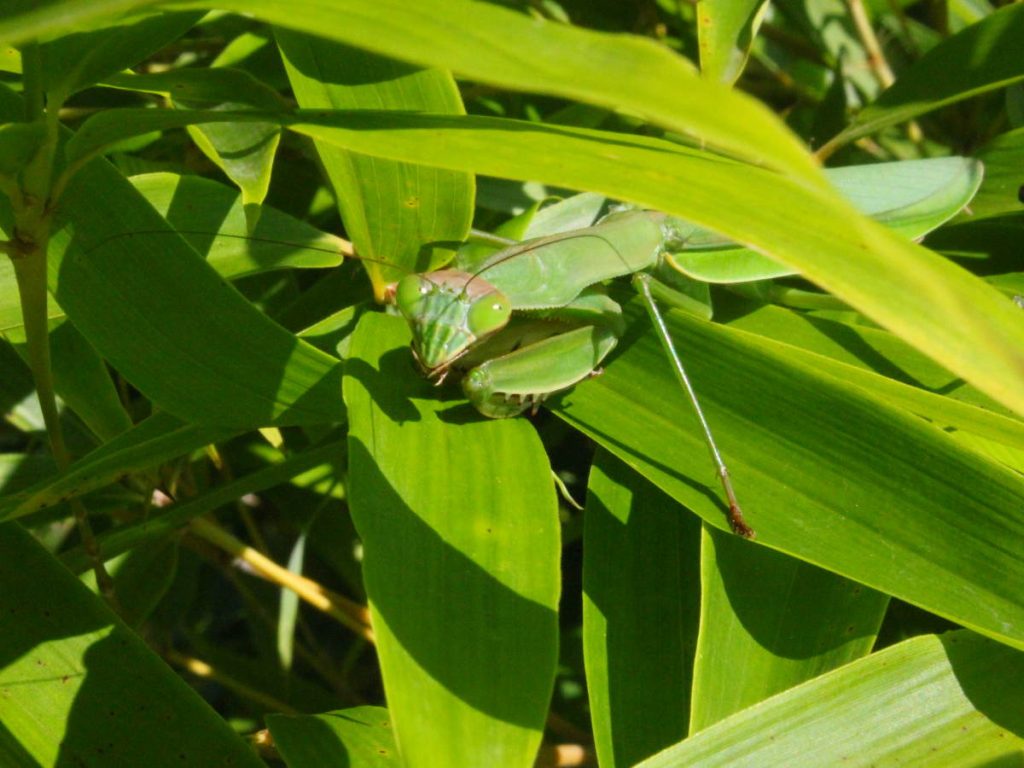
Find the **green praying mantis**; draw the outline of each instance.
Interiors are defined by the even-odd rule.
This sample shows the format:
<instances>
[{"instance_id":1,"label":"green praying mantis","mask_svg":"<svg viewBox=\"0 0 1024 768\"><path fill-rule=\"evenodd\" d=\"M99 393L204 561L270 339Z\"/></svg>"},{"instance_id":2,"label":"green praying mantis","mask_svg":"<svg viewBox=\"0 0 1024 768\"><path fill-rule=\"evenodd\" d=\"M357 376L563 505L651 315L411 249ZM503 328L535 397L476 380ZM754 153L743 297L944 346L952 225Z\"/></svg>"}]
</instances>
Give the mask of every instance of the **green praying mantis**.
<instances>
[{"instance_id":1,"label":"green praying mantis","mask_svg":"<svg viewBox=\"0 0 1024 768\"><path fill-rule=\"evenodd\" d=\"M673 217L653 211L625 210L608 214L590 228L544 237L501 250L472 271L458 267L407 276L393 286L388 296L413 330L412 352L425 377L438 384L457 371L466 397L482 415L504 419L538 407L545 399L601 372L600 366L625 331L621 308L601 287L606 280L629 276L641 297L687 398L695 411L728 502L730 524L734 532L751 539L755 533L744 519L726 466L705 415L652 294L653 271L667 276L668 253L685 248L693 227Z\"/></svg>"},{"instance_id":2,"label":"green praying mantis","mask_svg":"<svg viewBox=\"0 0 1024 768\"><path fill-rule=\"evenodd\" d=\"M408 323L413 334L412 353L424 376L439 385L455 373L467 398L481 414L495 419L515 416L601 372L601 366L624 331L622 309L601 287L607 280L629 277L649 316L683 392L695 413L728 504L728 521L734 533L753 539L754 531L745 520L722 454L654 298L685 297L685 281L703 277L714 281L714 275L737 265L740 276L719 282L743 282L793 274L777 264L677 218L648 210L615 210L589 227L517 243L472 266L460 264L426 274L409 274L391 287L388 297ZM874 196L858 199L855 190L865 188L862 168L835 179L866 212L913 237L920 237L952 216L972 198L981 180L980 165L960 158L948 159L895 164L917 176L936 170L956 173L957 185L943 185L941 194L923 198L913 194L898 206L875 186ZM878 174L879 166L867 166L867 175ZM678 255L688 252L697 258L688 262Z\"/></svg>"}]
</instances>

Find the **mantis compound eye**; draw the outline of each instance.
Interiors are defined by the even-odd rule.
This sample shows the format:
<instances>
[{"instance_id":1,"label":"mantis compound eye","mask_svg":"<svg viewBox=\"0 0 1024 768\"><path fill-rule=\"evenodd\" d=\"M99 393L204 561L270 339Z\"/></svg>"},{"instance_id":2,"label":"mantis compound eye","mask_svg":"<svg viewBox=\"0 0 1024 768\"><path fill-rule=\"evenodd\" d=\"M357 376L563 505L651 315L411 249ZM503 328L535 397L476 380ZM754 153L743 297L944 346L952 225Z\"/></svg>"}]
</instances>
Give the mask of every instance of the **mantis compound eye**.
<instances>
[{"instance_id":1,"label":"mantis compound eye","mask_svg":"<svg viewBox=\"0 0 1024 768\"><path fill-rule=\"evenodd\" d=\"M416 312L416 307L423 296L430 292L431 282L416 274L408 274L399 281L395 291L395 303L401 313L407 318L413 316Z\"/></svg>"},{"instance_id":2,"label":"mantis compound eye","mask_svg":"<svg viewBox=\"0 0 1024 768\"><path fill-rule=\"evenodd\" d=\"M503 328L508 322L511 316L512 310L510 301L505 295L497 291L493 291L482 296L473 303L469 310L467 317L467 327L475 337L480 338Z\"/></svg>"}]
</instances>

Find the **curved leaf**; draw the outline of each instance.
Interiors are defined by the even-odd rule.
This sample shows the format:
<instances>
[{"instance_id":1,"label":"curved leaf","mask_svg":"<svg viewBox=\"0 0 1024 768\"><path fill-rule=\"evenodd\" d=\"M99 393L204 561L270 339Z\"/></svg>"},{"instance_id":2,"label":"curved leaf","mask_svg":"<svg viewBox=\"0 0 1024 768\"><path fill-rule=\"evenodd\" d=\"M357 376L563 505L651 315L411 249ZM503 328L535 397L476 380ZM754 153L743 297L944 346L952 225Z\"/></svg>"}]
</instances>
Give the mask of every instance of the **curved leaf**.
<instances>
[{"instance_id":1,"label":"curved leaf","mask_svg":"<svg viewBox=\"0 0 1024 768\"><path fill-rule=\"evenodd\" d=\"M363 571L388 704L405 766L450 766L461 765L532 766L539 745L555 671L560 557L558 519L549 464L535 432L525 420L481 420L466 402L438 400L439 390L413 374L408 354L409 328L401 319L371 312L361 317L345 368L345 399L349 409L349 496L352 515L364 547Z\"/></svg>"},{"instance_id":2,"label":"curved leaf","mask_svg":"<svg viewBox=\"0 0 1024 768\"><path fill-rule=\"evenodd\" d=\"M236 190L205 178L167 173L151 173L130 177L130 182L167 221L222 277L230 279L273 269L334 267L341 264L343 255L352 253L348 242L269 206L263 206L255 230L249 230L242 199ZM165 237L177 237L169 229Z\"/></svg>"},{"instance_id":3,"label":"curved leaf","mask_svg":"<svg viewBox=\"0 0 1024 768\"><path fill-rule=\"evenodd\" d=\"M701 70L706 77L731 84L738 78L746 62L751 45L767 6L765 0L700 0L696 4L698 41L699 45Z\"/></svg>"},{"instance_id":4,"label":"curved leaf","mask_svg":"<svg viewBox=\"0 0 1024 768\"><path fill-rule=\"evenodd\" d=\"M888 764L919 766L947 765L980 768L1016 764L1024 747L1024 712L1021 708L1018 682L1024 674L1024 654L993 643L966 631L915 638L842 668L743 711L640 764L637 768L673 768L680 766L786 765L796 768L829 765L866 766Z\"/></svg>"},{"instance_id":5,"label":"curved leaf","mask_svg":"<svg viewBox=\"0 0 1024 768\"><path fill-rule=\"evenodd\" d=\"M690 705L689 696L701 596L698 570L700 525L666 495L605 451L599 451L591 471L584 522L584 573L583 638L587 684L597 755L601 766L630 766L686 735Z\"/></svg>"},{"instance_id":6,"label":"curved leaf","mask_svg":"<svg viewBox=\"0 0 1024 768\"><path fill-rule=\"evenodd\" d=\"M745 95L701 78L687 60L647 39L624 35L604 34L538 19L493 4L463 0L421 0L413 6L401 0L333 0L328 5L314 0L219 0L215 7L250 14L283 27L314 34L422 66L445 69L468 78L516 90L553 94L632 113L703 144L802 178L814 185L822 184L817 167L799 143L769 110ZM16 43L111 19L127 8L146 8L157 0L97 0L84 7L75 0L49 0L45 5L9 14L0 21L0 42ZM178 1L176 7L210 8L212 3ZM457 39L459 44L438 44Z\"/></svg>"},{"instance_id":7,"label":"curved leaf","mask_svg":"<svg viewBox=\"0 0 1024 768\"><path fill-rule=\"evenodd\" d=\"M409 273L429 271L450 261L459 243L465 239L472 221L474 202L474 178L471 174L411 163L390 162L352 152L315 139L318 154L332 185L344 225L370 276L377 298L382 299L387 285ZM452 114L464 114L461 96L450 73L418 68L331 41L279 29L275 34L297 102L304 108L367 109Z\"/></svg>"},{"instance_id":8,"label":"curved leaf","mask_svg":"<svg viewBox=\"0 0 1024 768\"><path fill-rule=\"evenodd\" d=\"M982 182L982 164L969 158L949 157L827 168L826 175L837 190L859 210L910 239L918 239L950 219L972 200ZM797 274L798 270L787 267L750 249L720 247L713 250L702 250L698 248L673 254L672 261L682 272L696 279L717 283L747 282ZM698 242L705 241L714 233L698 229L693 233Z\"/></svg>"},{"instance_id":9,"label":"curved leaf","mask_svg":"<svg viewBox=\"0 0 1024 768\"><path fill-rule=\"evenodd\" d=\"M381 707L362 706L318 715L302 716L274 715L267 717L268 727L273 737L275 746L284 758L289 768L317 768L330 765L348 768L401 768L388 711Z\"/></svg>"},{"instance_id":10,"label":"curved leaf","mask_svg":"<svg viewBox=\"0 0 1024 768\"><path fill-rule=\"evenodd\" d=\"M0 689L17 693L0 697L0 717L5 742L13 736L33 765L118 764L124 765L221 767L257 768L263 765L251 749L200 697L72 575L17 525L0 525L0 609L11 624L0 639ZM182 727L171 748L166 741L168 721Z\"/></svg>"}]
</instances>

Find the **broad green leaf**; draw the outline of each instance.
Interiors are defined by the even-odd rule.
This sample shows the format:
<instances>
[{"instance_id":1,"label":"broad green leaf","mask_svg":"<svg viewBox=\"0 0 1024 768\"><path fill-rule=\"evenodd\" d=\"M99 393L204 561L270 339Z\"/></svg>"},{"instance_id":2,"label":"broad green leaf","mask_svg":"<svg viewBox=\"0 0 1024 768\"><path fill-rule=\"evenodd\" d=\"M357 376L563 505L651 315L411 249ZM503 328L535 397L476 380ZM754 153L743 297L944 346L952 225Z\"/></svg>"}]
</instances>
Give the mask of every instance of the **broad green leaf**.
<instances>
[{"instance_id":1,"label":"broad green leaf","mask_svg":"<svg viewBox=\"0 0 1024 768\"><path fill-rule=\"evenodd\" d=\"M11 495L0 497L0 519L5 520L35 512L115 481L132 473L148 469L170 459L231 436L235 432L225 427L208 427L185 424L166 414L156 414L113 439L76 462L64 473Z\"/></svg>"},{"instance_id":2,"label":"broad green leaf","mask_svg":"<svg viewBox=\"0 0 1024 768\"><path fill-rule=\"evenodd\" d=\"M918 239L950 219L970 202L982 183L983 168L979 162L962 156L829 168L824 172L836 189L860 211L910 239ZM672 262L684 273L696 279L718 283L746 282L792 275L798 272L750 249L722 247L714 250L685 250L672 255ZM693 235L697 244L713 238L715 233L697 228Z\"/></svg>"},{"instance_id":3,"label":"broad green leaf","mask_svg":"<svg viewBox=\"0 0 1024 768\"><path fill-rule=\"evenodd\" d=\"M964 631L910 639L749 708L642 763L637 768L768 766L816 768L825 765L862 766L892 765L929 767L938 765L984 768L1018 765L1024 745L1024 711L1021 707L1019 682L1024 674L1024 654Z\"/></svg>"},{"instance_id":4,"label":"broad green leaf","mask_svg":"<svg viewBox=\"0 0 1024 768\"><path fill-rule=\"evenodd\" d=\"M825 145L835 147L963 99L1006 86L1024 79L1024 48L1018 42L1024 38L1024 5L1012 4L999 10L934 47L904 73L871 104L860 112L850 126Z\"/></svg>"},{"instance_id":5,"label":"broad green leaf","mask_svg":"<svg viewBox=\"0 0 1024 768\"><path fill-rule=\"evenodd\" d=\"M730 84L738 78L745 66L751 45L767 6L765 0L699 0L696 5L698 39L699 43L701 71L708 78Z\"/></svg>"},{"instance_id":6,"label":"broad green leaf","mask_svg":"<svg viewBox=\"0 0 1024 768\"><path fill-rule=\"evenodd\" d=\"M146 59L184 34L201 18L201 14L190 12L141 16L111 17L112 25L99 29L95 26L44 44L40 49L46 90L60 102L77 92L93 85L111 75Z\"/></svg>"},{"instance_id":7,"label":"broad green leaf","mask_svg":"<svg viewBox=\"0 0 1024 768\"><path fill-rule=\"evenodd\" d=\"M599 451L591 471L584 522L583 637L587 684L597 757L602 766L630 766L686 736L690 705L689 694L700 604L699 552L700 528L698 521L658 489L604 451Z\"/></svg>"},{"instance_id":8,"label":"broad green leaf","mask_svg":"<svg viewBox=\"0 0 1024 768\"><path fill-rule=\"evenodd\" d=\"M761 543L1017 646L1024 647L1024 601L1015 585L1024 575L1019 553L1024 544L1024 478L960 445L937 428L840 379L825 375L753 336L671 312L668 322L733 477L742 506ZM671 374L656 338L634 328L621 343L622 353L607 362L603 376L578 386L557 405L555 411L717 528L726 528L722 494L695 419Z\"/></svg>"},{"instance_id":9,"label":"broad green leaf","mask_svg":"<svg viewBox=\"0 0 1024 768\"><path fill-rule=\"evenodd\" d=\"M474 180L471 174L417 164L385 161L314 140L320 160L331 182L344 225L371 278L377 298L383 297L387 285L412 272L430 271L450 261L459 243L466 238L473 216ZM465 114L459 92L449 72L420 68L321 38L278 29L275 34L298 105L307 108L394 110L446 114Z\"/></svg>"},{"instance_id":10,"label":"broad green leaf","mask_svg":"<svg viewBox=\"0 0 1024 768\"><path fill-rule=\"evenodd\" d=\"M985 164L985 179L978 192L962 219L966 220L997 216L1008 213L1018 213L1022 210L1021 189L1024 185L1024 128L1019 128L998 136L979 151L979 159Z\"/></svg>"},{"instance_id":11,"label":"broad green leaf","mask_svg":"<svg viewBox=\"0 0 1024 768\"><path fill-rule=\"evenodd\" d=\"M143 520L106 531L96 537L100 549L105 557L115 557L137 546L160 540L182 528L192 519L228 504L250 493L257 493L294 479L305 473L310 473L319 478L325 473L333 479L340 473L339 465L345 454L344 442L332 442L299 453L204 492L197 496L173 505ZM72 572L81 573L91 567L91 561L83 547L79 546L61 554L61 561ZM192 440L193 445L200 440Z\"/></svg>"},{"instance_id":12,"label":"broad green leaf","mask_svg":"<svg viewBox=\"0 0 1024 768\"><path fill-rule=\"evenodd\" d=\"M694 669L690 732L695 733L737 711L869 653L889 602L888 597L837 575L763 547L756 546L736 536L705 527L701 556L701 624Z\"/></svg>"},{"instance_id":13,"label":"broad green leaf","mask_svg":"<svg viewBox=\"0 0 1024 768\"><path fill-rule=\"evenodd\" d=\"M219 0L217 8L240 11L281 26L327 38L415 64L449 70L469 79L516 90L551 94L626 111L706 145L820 185L817 168L796 139L768 109L747 96L699 77L691 63L651 40L625 35L604 34L535 18L493 4L461 0L422 0L412 6L402 0L333 0L328 5L315 0ZM16 43L45 35L60 34L114 17L125 9L152 6L156 0L95 0L86 7L74 0L50 0L45 4L9 14L0 21L0 42ZM211 7L205 2L175 2L175 7ZM456 40L459 44L438 44Z\"/></svg>"},{"instance_id":14,"label":"broad green leaf","mask_svg":"<svg viewBox=\"0 0 1024 768\"><path fill-rule=\"evenodd\" d=\"M350 768L400 768L403 764L399 759L388 711L382 707L362 706L323 714L304 716L272 715L267 717L267 725L273 737L275 746L281 754L289 768L318 768L329 765Z\"/></svg>"},{"instance_id":15,"label":"broad green leaf","mask_svg":"<svg viewBox=\"0 0 1024 768\"><path fill-rule=\"evenodd\" d=\"M272 170L281 133L280 129L274 122L262 123L254 122L236 125L216 124L189 127L188 131L197 147L235 183L240 190L251 230L259 219L260 208L269 190ZM232 93L228 85L236 77L231 72L227 78L219 77L224 71L216 68L196 70L196 75L222 81L221 93L213 94L214 88L207 89L206 99L184 98L177 94L171 94L176 108L230 110L251 108L272 110L281 107L281 100L277 93L260 83L254 82L245 89L239 89Z\"/></svg>"},{"instance_id":16,"label":"broad green leaf","mask_svg":"<svg viewBox=\"0 0 1024 768\"><path fill-rule=\"evenodd\" d=\"M270 321L216 274L114 170L100 161L80 171L65 194L50 252L50 288L79 330L122 375L158 405L180 417L194 421L248 428L273 424L318 423L343 419L338 361L306 344Z\"/></svg>"},{"instance_id":17,"label":"broad green leaf","mask_svg":"<svg viewBox=\"0 0 1024 768\"><path fill-rule=\"evenodd\" d=\"M264 765L242 739L136 635L21 528L11 523L0 527L0 609L9 624L0 639L0 689L12 693L0 697L0 719L4 726L0 755L16 741L22 765L110 765L256 767ZM168 742L168 723L175 723L173 743Z\"/></svg>"},{"instance_id":18,"label":"broad green leaf","mask_svg":"<svg viewBox=\"0 0 1024 768\"><path fill-rule=\"evenodd\" d=\"M352 515L363 543L363 571L389 710L406 767L471 765L532 766L540 742L555 672L560 551L557 512L549 464L534 430L525 420L482 420L465 402L438 399L439 390L414 374L408 357L409 328L398 318L372 313L362 316L345 369L345 398L349 411L349 496Z\"/></svg>"},{"instance_id":19,"label":"broad green leaf","mask_svg":"<svg viewBox=\"0 0 1024 768\"><path fill-rule=\"evenodd\" d=\"M750 311L727 321L730 326L773 339L787 346L777 348L779 353L847 383L852 384L939 425L964 430L1012 446L1024 448L1024 421L1007 413L999 406L890 334L870 327L851 325L815 318L778 307L767 306L754 309L747 303L744 308Z\"/></svg>"},{"instance_id":20,"label":"broad green leaf","mask_svg":"<svg viewBox=\"0 0 1024 768\"><path fill-rule=\"evenodd\" d=\"M608 134L479 118L417 117L379 114L361 121L356 114L326 128L327 116L291 127L357 150L400 159L431 153L438 163L511 178L532 178L593 190L675 214L776 258L886 327L1018 413L1024 413L1024 326L1017 306L975 276L860 215L836 195L809 190L772 174L649 140L620 138L613 144Z\"/></svg>"},{"instance_id":21,"label":"broad green leaf","mask_svg":"<svg viewBox=\"0 0 1024 768\"><path fill-rule=\"evenodd\" d=\"M249 232L241 196L237 191L222 184L196 176L184 176L167 173L153 173L130 177L131 183L185 240L224 278L231 279L268 270L290 268L323 268L339 266L345 253L351 253L351 247L345 240L325 232L269 206L263 206L255 230ZM169 230L166 237L175 238Z\"/></svg>"},{"instance_id":22,"label":"broad green leaf","mask_svg":"<svg viewBox=\"0 0 1024 768\"><path fill-rule=\"evenodd\" d=\"M112 87L159 94L177 106L188 109L214 109L229 110L251 108L274 110L282 107L284 102L275 91L246 72L224 67L186 68L140 75L121 74L108 78L104 84ZM188 128L197 145L241 190L246 213L251 223L255 223L269 186L271 170L279 139L279 129L275 123L251 123L230 127L215 124Z\"/></svg>"}]
</instances>

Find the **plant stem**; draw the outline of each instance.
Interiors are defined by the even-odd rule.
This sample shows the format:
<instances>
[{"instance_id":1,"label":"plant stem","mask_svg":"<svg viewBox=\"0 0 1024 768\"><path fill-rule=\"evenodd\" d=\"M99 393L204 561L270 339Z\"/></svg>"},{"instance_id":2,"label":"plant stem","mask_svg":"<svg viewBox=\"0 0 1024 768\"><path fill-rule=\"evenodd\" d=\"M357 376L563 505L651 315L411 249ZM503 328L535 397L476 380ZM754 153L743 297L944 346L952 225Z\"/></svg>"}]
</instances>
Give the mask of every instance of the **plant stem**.
<instances>
[{"instance_id":1,"label":"plant stem","mask_svg":"<svg viewBox=\"0 0 1024 768\"><path fill-rule=\"evenodd\" d=\"M52 453L58 469L64 472L72 462L63 435L53 381L50 353L48 320L47 257L51 223L50 192L60 127L58 113L62 97L53 96L54 103L48 105L44 89L42 63L38 45L30 44L23 49L25 113L28 121L41 122L46 126L45 137L35 155L23 169L20 191L10 199L15 210L14 238L5 249L12 259L19 291L26 342L27 359L32 374ZM72 499L70 504L85 550L90 556L100 592L115 612L120 612L113 581L106 570L84 506L80 499Z\"/></svg>"},{"instance_id":2,"label":"plant stem","mask_svg":"<svg viewBox=\"0 0 1024 768\"><path fill-rule=\"evenodd\" d=\"M237 539L215 524L203 518L196 518L189 524L189 530L193 535L235 558L247 566L251 573L295 592L299 597L351 629L364 639L373 642L374 638L369 622L369 614L366 608L351 600L326 588L312 580L291 572Z\"/></svg>"},{"instance_id":3,"label":"plant stem","mask_svg":"<svg viewBox=\"0 0 1024 768\"><path fill-rule=\"evenodd\" d=\"M288 714L298 714L298 711L289 705L265 693L243 683L230 676L218 671L211 665L197 658L180 653L172 649L168 649L163 654L167 661L197 677L204 679L213 680L232 690L236 693L272 711Z\"/></svg>"}]
</instances>

